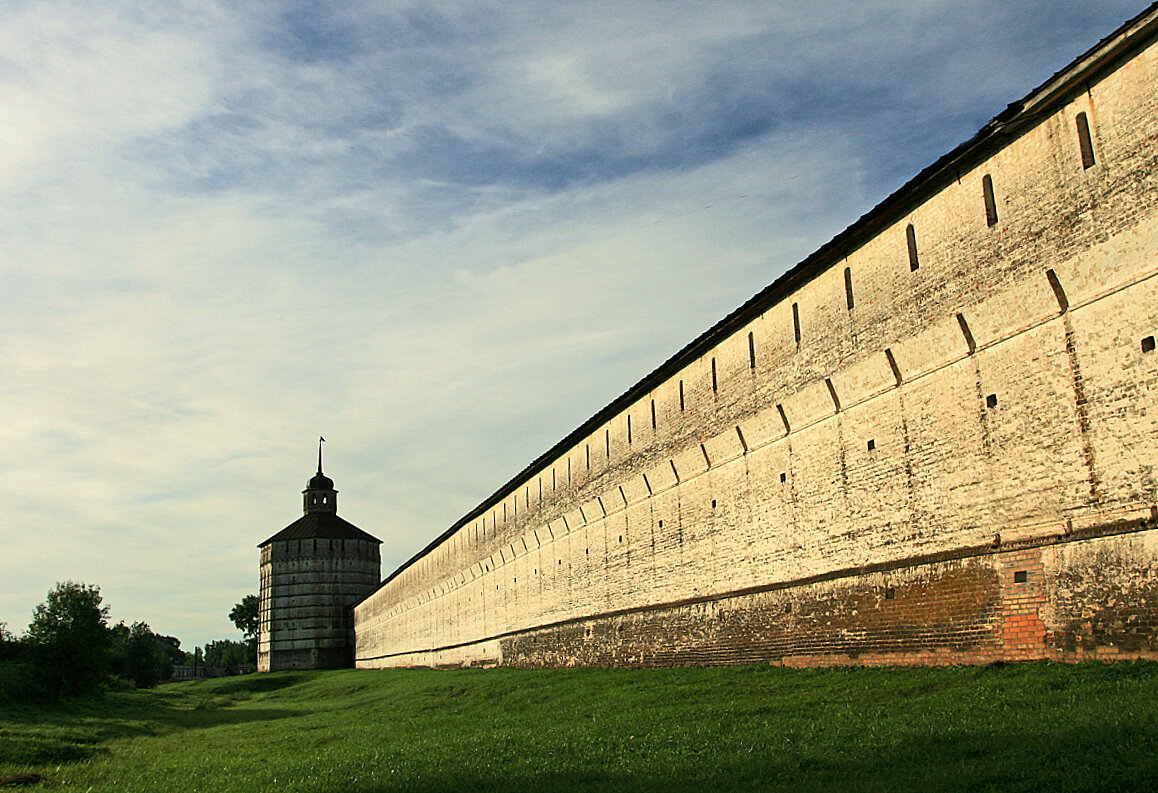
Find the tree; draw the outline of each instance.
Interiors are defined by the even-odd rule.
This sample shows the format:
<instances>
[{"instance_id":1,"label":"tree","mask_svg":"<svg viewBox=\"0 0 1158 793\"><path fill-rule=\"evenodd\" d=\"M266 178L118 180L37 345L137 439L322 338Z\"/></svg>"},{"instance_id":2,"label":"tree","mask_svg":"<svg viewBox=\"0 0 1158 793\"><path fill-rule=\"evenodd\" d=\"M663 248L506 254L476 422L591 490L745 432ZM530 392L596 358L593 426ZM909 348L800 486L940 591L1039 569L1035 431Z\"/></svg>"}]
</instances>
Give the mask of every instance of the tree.
<instances>
[{"instance_id":1,"label":"tree","mask_svg":"<svg viewBox=\"0 0 1158 793\"><path fill-rule=\"evenodd\" d=\"M240 603L236 603L229 615L230 619L245 636L249 651L245 662L256 666L256 649L259 630L259 599L257 595L250 594L244 597Z\"/></svg>"},{"instance_id":2,"label":"tree","mask_svg":"<svg viewBox=\"0 0 1158 793\"><path fill-rule=\"evenodd\" d=\"M179 645L179 641L171 637L161 637L154 634L146 623L140 622L127 626L122 622L112 628L112 667L114 674L132 681L139 687L154 687L159 681L168 680L172 675L173 660L170 651L172 641Z\"/></svg>"},{"instance_id":3,"label":"tree","mask_svg":"<svg viewBox=\"0 0 1158 793\"><path fill-rule=\"evenodd\" d=\"M19 652L21 648L15 637L8 631L6 623L0 621L0 659L15 657Z\"/></svg>"},{"instance_id":4,"label":"tree","mask_svg":"<svg viewBox=\"0 0 1158 793\"><path fill-rule=\"evenodd\" d=\"M230 619L248 640L256 640L259 628L259 599L257 595L250 594L244 597L241 602L235 604L229 615Z\"/></svg>"},{"instance_id":5,"label":"tree","mask_svg":"<svg viewBox=\"0 0 1158 793\"><path fill-rule=\"evenodd\" d=\"M27 642L31 648L36 670L53 698L59 700L63 695L90 693L98 688L106 672L111 635L107 623L109 608L103 605L99 587L69 581L57 584L48 594L46 601L36 607L27 634Z\"/></svg>"},{"instance_id":6,"label":"tree","mask_svg":"<svg viewBox=\"0 0 1158 793\"><path fill-rule=\"evenodd\" d=\"M250 648L247 643L225 640L218 640L207 642L204 652L204 661L207 666L223 667L229 674L237 674L242 666L249 663Z\"/></svg>"}]
</instances>

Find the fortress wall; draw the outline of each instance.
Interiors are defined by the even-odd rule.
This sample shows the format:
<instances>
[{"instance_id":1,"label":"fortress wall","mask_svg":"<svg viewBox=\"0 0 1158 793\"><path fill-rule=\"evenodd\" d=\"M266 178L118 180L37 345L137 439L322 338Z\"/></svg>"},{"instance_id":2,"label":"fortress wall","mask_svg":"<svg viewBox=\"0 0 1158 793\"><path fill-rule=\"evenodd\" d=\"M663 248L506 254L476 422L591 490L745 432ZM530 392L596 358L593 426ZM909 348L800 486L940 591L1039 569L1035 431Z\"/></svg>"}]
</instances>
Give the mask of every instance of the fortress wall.
<instances>
[{"instance_id":1,"label":"fortress wall","mask_svg":"<svg viewBox=\"0 0 1158 793\"><path fill-rule=\"evenodd\" d=\"M807 261L731 318L730 331L690 346L666 372L592 421L556 454L542 460L388 580L356 609L358 665L738 662L753 659L786 662L848 659L975 660L1026 655L1007 622L1025 600L1025 582L1006 583L1006 566L1025 563L1040 593L1030 655L1099 653L1125 643L1147 654L1153 644L1079 626L1079 614L1110 607L1116 585L1089 560L1110 559L1123 571L1152 571L1157 352L1143 352L1142 339L1158 333L1158 128L1156 48L1149 44L1107 73L1085 73L1064 101L1033 108L1045 89L986 142L986 156L958 155L925 179L924 195L871 219L877 226L821 261ZM1088 118L1096 164L1084 168L1075 119L1080 112ZM988 223L982 183L992 179L996 222ZM1153 624L1154 605L1133 615L1137 624ZM912 626L915 613L949 615ZM773 638L753 645L754 626Z\"/></svg>"}]
</instances>

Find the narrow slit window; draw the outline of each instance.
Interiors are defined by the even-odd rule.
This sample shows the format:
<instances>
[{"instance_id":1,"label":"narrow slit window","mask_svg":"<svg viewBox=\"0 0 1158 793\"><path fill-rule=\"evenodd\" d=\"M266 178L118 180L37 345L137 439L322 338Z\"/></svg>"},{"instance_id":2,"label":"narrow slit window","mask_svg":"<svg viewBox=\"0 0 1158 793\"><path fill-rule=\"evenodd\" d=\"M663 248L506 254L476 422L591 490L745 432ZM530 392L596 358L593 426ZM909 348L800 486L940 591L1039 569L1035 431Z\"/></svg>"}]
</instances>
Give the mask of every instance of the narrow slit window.
<instances>
[{"instance_id":1,"label":"narrow slit window","mask_svg":"<svg viewBox=\"0 0 1158 793\"><path fill-rule=\"evenodd\" d=\"M753 332L748 332L748 339L749 361L750 369L754 370L756 367L756 359L754 343L754 336Z\"/></svg>"},{"instance_id":2,"label":"narrow slit window","mask_svg":"<svg viewBox=\"0 0 1158 793\"><path fill-rule=\"evenodd\" d=\"M632 434L631 417L629 414L626 418L626 422L627 440L628 444L632 444Z\"/></svg>"},{"instance_id":3,"label":"narrow slit window","mask_svg":"<svg viewBox=\"0 0 1158 793\"><path fill-rule=\"evenodd\" d=\"M679 381L679 402L680 410L682 413L685 409L684 386L684 382L681 378Z\"/></svg>"},{"instance_id":4,"label":"narrow slit window","mask_svg":"<svg viewBox=\"0 0 1158 793\"><path fill-rule=\"evenodd\" d=\"M794 336L797 347L799 347L801 342L801 331L798 304L793 302L792 307L794 329Z\"/></svg>"},{"instance_id":5,"label":"narrow slit window","mask_svg":"<svg viewBox=\"0 0 1158 793\"><path fill-rule=\"evenodd\" d=\"M651 424L653 431L656 430L657 426L656 411L655 400L653 399L650 404L651 412Z\"/></svg>"},{"instance_id":6,"label":"narrow slit window","mask_svg":"<svg viewBox=\"0 0 1158 793\"><path fill-rule=\"evenodd\" d=\"M844 280L846 295L846 300L847 308L850 312L854 307L854 298L853 294L851 268L847 266L844 270Z\"/></svg>"},{"instance_id":7,"label":"narrow slit window","mask_svg":"<svg viewBox=\"0 0 1158 793\"><path fill-rule=\"evenodd\" d=\"M780 481L781 483L785 483L787 478L787 476L785 472L781 472L780 475Z\"/></svg>"},{"instance_id":8,"label":"narrow slit window","mask_svg":"<svg viewBox=\"0 0 1158 793\"><path fill-rule=\"evenodd\" d=\"M714 393L718 392L717 369L715 356L711 360L711 374L712 388Z\"/></svg>"},{"instance_id":9,"label":"narrow slit window","mask_svg":"<svg viewBox=\"0 0 1158 793\"><path fill-rule=\"evenodd\" d=\"M1080 112L1076 118L1076 122L1083 169L1088 169L1095 164L1095 158L1090 130L1087 116L1085 112Z\"/></svg>"},{"instance_id":10,"label":"narrow slit window","mask_svg":"<svg viewBox=\"0 0 1158 793\"><path fill-rule=\"evenodd\" d=\"M913 225L909 224L906 229L906 238L909 261L911 271L915 271L919 269L919 262L915 230Z\"/></svg>"},{"instance_id":11,"label":"narrow slit window","mask_svg":"<svg viewBox=\"0 0 1158 793\"><path fill-rule=\"evenodd\" d=\"M605 429L605 443L606 455L607 459L610 459L610 450L609 429Z\"/></svg>"},{"instance_id":12,"label":"narrow slit window","mask_svg":"<svg viewBox=\"0 0 1158 793\"><path fill-rule=\"evenodd\" d=\"M991 227L997 224L998 220L997 210L991 175L984 175L982 183L987 225Z\"/></svg>"},{"instance_id":13,"label":"narrow slit window","mask_svg":"<svg viewBox=\"0 0 1158 793\"><path fill-rule=\"evenodd\" d=\"M589 444L585 444L585 448L586 468L589 471L591 467L590 455L590 451Z\"/></svg>"},{"instance_id":14,"label":"narrow slit window","mask_svg":"<svg viewBox=\"0 0 1158 793\"><path fill-rule=\"evenodd\" d=\"M867 442L867 450L871 452L875 450L876 446L875 439L869 439Z\"/></svg>"}]
</instances>

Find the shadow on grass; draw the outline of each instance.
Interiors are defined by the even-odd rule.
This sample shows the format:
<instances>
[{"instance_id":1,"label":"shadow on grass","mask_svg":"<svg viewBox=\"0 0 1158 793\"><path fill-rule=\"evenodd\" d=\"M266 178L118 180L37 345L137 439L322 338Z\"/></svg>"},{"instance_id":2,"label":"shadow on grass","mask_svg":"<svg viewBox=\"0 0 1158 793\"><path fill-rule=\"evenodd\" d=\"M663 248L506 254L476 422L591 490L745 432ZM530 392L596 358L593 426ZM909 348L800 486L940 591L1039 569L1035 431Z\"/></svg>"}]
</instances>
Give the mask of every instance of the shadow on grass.
<instances>
[{"instance_id":1,"label":"shadow on grass","mask_svg":"<svg viewBox=\"0 0 1158 793\"><path fill-rule=\"evenodd\" d=\"M290 719L304 715L310 711L296 709L251 707L244 704L253 694L287 688L303 681L301 676L279 675L233 679L195 688L183 688L177 685L146 692L114 692L99 698L74 700L51 705L12 707L0 712L0 769L68 763L84 760L109 751L105 744L113 740L207 729L222 726Z\"/></svg>"},{"instance_id":2,"label":"shadow on grass","mask_svg":"<svg viewBox=\"0 0 1158 793\"><path fill-rule=\"evenodd\" d=\"M924 790L948 793L986 791L1042 791L1151 793L1158 788L1158 729L1153 725L1134 725L1096 735L1077 730L1051 735L965 734L908 741L904 745L857 753L818 753L815 748L803 747L789 756L751 755L716 758L694 763L661 764L654 773L584 768L567 771L502 770L501 763L494 763L481 774L459 769L369 783L336 779L314 793L384 793L403 790L413 793L605 793L616 790L637 793L745 793L760 791L779 793L817 791L848 793Z\"/></svg>"}]
</instances>

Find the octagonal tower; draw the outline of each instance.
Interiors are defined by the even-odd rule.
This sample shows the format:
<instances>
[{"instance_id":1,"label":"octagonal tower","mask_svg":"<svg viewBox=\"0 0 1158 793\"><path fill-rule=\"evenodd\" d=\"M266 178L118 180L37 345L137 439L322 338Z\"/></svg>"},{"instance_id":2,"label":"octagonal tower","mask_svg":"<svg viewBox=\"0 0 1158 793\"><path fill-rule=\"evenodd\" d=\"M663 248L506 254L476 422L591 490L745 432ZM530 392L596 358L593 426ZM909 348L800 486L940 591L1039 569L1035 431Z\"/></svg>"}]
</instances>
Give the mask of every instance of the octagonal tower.
<instances>
[{"instance_id":1,"label":"octagonal tower","mask_svg":"<svg viewBox=\"0 0 1158 793\"><path fill-rule=\"evenodd\" d=\"M332 480L323 473L320 443L318 469L303 492L304 515L261 544L258 671L293 669L327 669L353 666L354 645L353 606L372 592L380 582L380 541L337 515L337 491Z\"/></svg>"}]
</instances>

